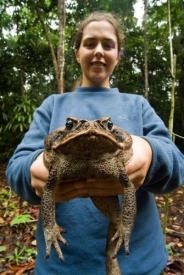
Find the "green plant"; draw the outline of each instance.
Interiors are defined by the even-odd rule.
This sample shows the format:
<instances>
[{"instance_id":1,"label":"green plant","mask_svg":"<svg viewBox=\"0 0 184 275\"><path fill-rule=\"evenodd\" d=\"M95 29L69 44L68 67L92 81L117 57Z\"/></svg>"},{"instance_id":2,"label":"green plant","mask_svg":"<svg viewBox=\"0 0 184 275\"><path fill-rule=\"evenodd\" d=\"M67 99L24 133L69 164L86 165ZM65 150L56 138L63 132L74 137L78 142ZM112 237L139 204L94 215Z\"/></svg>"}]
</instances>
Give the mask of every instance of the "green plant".
<instances>
[{"instance_id":1,"label":"green plant","mask_svg":"<svg viewBox=\"0 0 184 275\"><path fill-rule=\"evenodd\" d=\"M1 253L6 251L6 247L4 246L0 246L0 263L4 262L5 260L4 255L3 257L3 253L2 255Z\"/></svg>"},{"instance_id":2,"label":"green plant","mask_svg":"<svg viewBox=\"0 0 184 275\"><path fill-rule=\"evenodd\" d=\"M15 203L11 203L10 202L9 207L14 210L15 208L16 210L17 206Z\"/></svg>"},{"instance_id":3,"label":"green plant","mask_svg":"<svg viewBox=\"0 0 184 275\"><path fill-rule=\"evenodd\" d=\"M6 258L7 258L9 262L14 261L15 261L17 265L23 260L26 258L23 256L22 255L25 250L25 247L24 247L20 250L18 250L17 246L14 250L14 253L10 255L7 256Z\"/></svg>"},{"instance_id":4,"label":"green plant","mask_svg":"<svg viewBox=\"0 0 184 275\"><path fill-rule=\"evenodd\" d=\"M173 255L173 252L171 246L167 245L166 244L166 248L168 251L169 255Z\"/></svg>"},{"instance_id":5,"label":"green plant","mask_svg":"<svg viewBox=\"0 0 184 275\"><path fill-rule=\"evenodd\" d=\"M8 94L0 97L0 162L6 162L12 155L15 149L20 142L24 134L28 128L32 118L32 114L35 109L35 105L36 99L27 99L24 95L24 97L17 94ZM11 138L13 134L13 139Z\"/></svg>"},{"instance_id":6,"label":"green plant","mask_svg":"<svg viewBox=\"0 0 184 275\"><path fill-rule=\"evenodd\" d=\"M4 190L0 191L0 203L2 204L4 211L4 216L10 215L11 217L12 213L11 212L17 208L17 205L16 204L12 202L12 193L11 189L7 189L9 190Z\"/></svg>"},{"instance_id":7,"label":"green plant","mask_svg":"<svg viewBox=\"0 0 184 275\"><path fill-rule=\"evenodd\" d=\"M8 130L12 130L13 132L20 131L20 135L22 135L28 128L32 120L32 115L35 109L35 106L30 99L26 99L22 98L24 99L18 103L13 109L13 116L10 117L10 120L5 127L5 131Z\"/></svg>"},{"instance_id":8,"label":"green plant","mask_svg":"<svg viewBox=\"0 0 184 275\"><path fill-rule=\"evenodd\" d=\"M12 219L11 224L11 226L18 225L23 223L27 223L29 220L30 218L31 220L32 216L28 214L21 214Z\"/></svg>"},{"instance_id":9,"label":"green plant","mask_svg":"<svg viewBox=\"0 0 184 275\"><path fill-rule=\"evenodd\" d=\"M6 247L4 246L0 246L0 253L6 251Z\"/></svg>"},{"instance_id":10,"label":"green plant","mask_svg":"<svg viewBox=\"0 0 184 275\"><path fill-rule=\"evenodd\" d=\"M32 256L36 256L37 255L37 251L34 249L29 248L24 251L27 253L28 257Z\"/></svg>"},{"instance_id":11,"label":"green plant","mask_svg":"<svg viewBox=\"0 0 184 275\"><path fill-rule=\"evenodd\" d=\"M10 262L14 261L17 265L21 263L25 258L26 256L22 253L25 253L25 251L29 258L30 257L35 256L37 253L38 252L34 249L27 248L27 250L24 246L22 249L19 250L17 247L14 249L14 253L10 255L6 256L6 259ZM4 258L0 258L0 263L1 261Z\"/></svg>"},{"instance_id":12,"label":"green plant","mask_svg":"<svg viewBox=\"0 0 184 275\"><path fill-rule=\"evenodd\" d=\"M2 201L7 197L9 197L9 191L8 190L4 190L0 192L0 201Z\"/></svg>"},{"instance_id":13,"label":"green plant","mask_svg":"<svg viewBox=\"0 0 184 275\"><path fill-rule=\"evenodd\" d=\"M2 210L3 208L5 212L4 214L5 216L8 211L8 205L10 194L10 190L2 190L0 193L0 205L2 205Z\"/></svg>"}]
</instances>

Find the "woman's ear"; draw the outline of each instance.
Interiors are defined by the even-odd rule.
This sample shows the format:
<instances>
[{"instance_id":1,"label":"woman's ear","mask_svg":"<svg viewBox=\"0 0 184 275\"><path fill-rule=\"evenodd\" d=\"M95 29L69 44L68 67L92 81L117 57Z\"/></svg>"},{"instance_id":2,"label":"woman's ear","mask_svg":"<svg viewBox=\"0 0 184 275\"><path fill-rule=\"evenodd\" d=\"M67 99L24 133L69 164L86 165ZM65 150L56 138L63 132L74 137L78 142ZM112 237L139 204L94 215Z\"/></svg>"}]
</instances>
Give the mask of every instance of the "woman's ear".
<instances>
[{"instance_id":1,"label":"woman's ear","mask_svg":"<svg viewBox=\"0 0 184 275\"><path fill-rule=\"evenodd\" d=\"M116 66L118 64L120 57L120 52L118 52L116 63Z\"/></svg>"},{"instance_id":2,"label":"woman's ear","mask_svg":"<svg viewBox=\"0 0 184 275\"><path fill-rule=\"evenodd\" d=\"M79 52L76 48L74 51L77 62L80 63Z\"/></svg>"}]
</instances>

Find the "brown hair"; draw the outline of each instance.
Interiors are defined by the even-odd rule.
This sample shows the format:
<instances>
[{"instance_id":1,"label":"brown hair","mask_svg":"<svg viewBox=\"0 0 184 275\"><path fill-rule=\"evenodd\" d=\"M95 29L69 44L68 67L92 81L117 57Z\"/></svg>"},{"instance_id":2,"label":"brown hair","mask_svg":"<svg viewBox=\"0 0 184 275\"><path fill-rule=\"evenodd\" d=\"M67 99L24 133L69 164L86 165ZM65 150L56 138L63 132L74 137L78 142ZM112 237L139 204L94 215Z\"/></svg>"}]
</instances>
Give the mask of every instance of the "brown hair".
<instances>
[{"instance_id":1,"label":"brown hair","mask_svg":"<svg viewBox=\"0 0 184 275\"><path fill-rule=\"evenodd\" d=\"M99 12L94 12L87 17L81 22L78 25L76 31L74 45L75 49L79 49L82 40L83 32L84 28L91 22L96 21L106 21L110 23L114 28L117 39L118 46L118 50L119 52L121 51L124 37L122 29L120 26L120 24L111 13Z\"/></svg>"}]
</instances>

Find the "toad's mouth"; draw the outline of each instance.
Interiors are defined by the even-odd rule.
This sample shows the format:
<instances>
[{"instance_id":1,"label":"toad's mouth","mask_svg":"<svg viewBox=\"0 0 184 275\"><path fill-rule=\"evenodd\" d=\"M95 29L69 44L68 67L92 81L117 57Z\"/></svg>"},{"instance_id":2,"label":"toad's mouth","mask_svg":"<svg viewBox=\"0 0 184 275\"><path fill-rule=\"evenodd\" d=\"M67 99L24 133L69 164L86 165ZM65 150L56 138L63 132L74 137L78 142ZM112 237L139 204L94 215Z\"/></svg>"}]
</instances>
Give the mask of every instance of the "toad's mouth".
<instances>
[{"instance_id":1,"label":"toad's mouth","mask_svg":"<svg viewBox=\"0 0 184 275\"><path fill-rule=\"evenodd\" d=\"M59 145L52 149L55 149L62 148L66 146L71 148L74 146L85 146L91 146L91 145L96 147L97 145L97 148L99 144L109 145L106 147L110 147L115 149L114 150L120 149L124 149L124 143L122 142L118 142L114 136L106 133L99 133L93 129L94 130L88 129L84 134L84 131L81 135L80 133L73 135L72 134L65 138L65 140L61 141Z\"/></svg>"},{"instance_id":2,"label":"toad's mouth","mask_svg":"<svg viewBox=\"0 0 184 275\"><path fill-rule=\"evenodd\" d=\"M98 155L100 157L101 157L105 154L109 153L113 154L113 153L117 152L118 149L122 149L118 143L114 140L105 136L96 134L91 134L87 135L83 134L83 135L72 138L67 141L61 145L56 148L56 150L58 150L63 154L68 156L70 155L74 156L78 159L84 158L85 159L96 159Z\"/></svg>"}]
</instances>

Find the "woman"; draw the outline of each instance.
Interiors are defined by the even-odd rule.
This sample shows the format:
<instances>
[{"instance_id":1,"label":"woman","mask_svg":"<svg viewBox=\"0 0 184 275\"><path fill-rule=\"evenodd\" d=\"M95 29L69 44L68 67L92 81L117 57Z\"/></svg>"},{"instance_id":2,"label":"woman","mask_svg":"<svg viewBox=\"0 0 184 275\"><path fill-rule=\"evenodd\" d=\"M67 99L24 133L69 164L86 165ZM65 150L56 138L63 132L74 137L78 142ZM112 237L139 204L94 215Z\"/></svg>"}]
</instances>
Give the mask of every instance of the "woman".
<instances>
[{"instance_id":1,"label":"woman","mask_svg":"<svg viewBox=\"0 0 184 275\"><path fill-rule=\"evenodd\" d=\"M71 116L80 119L96 119L105 116L110 116L114 124L125 129L133 136L133 158L126 168L127 174L136 187L137 207L137 212L135 224L130 243L130 255L126 257L123 246L118 255L120 265L124 275L157 275L161 273L167 262L167 252L164 245L164 241L153 193L161 194L170 192L179 187L184 181L184 157L172 142L168 130L146 100L140 96L122 93L116 88L110 89L109 78L118 62L120 55L122 35L117 22L111 14L101 13L93 13L78 26L75 43L75 52L76 58L82 69L82 78L81 85L73 92L60 95L53 95L47 98L35 112L33 121L29 130L11 158L6 172L9 184L17 194L32 204L40 204L43 189L48 177L48 172L43 163L44 139L53 130L65 124L66 117ZM34 275L68 274L101 275L106 274L105 267L105 246L108 221L95 207L88 198L83 200L82 196L105 196L121 194L121 190L117 184L107 180L95 179L87 179L82 181L62 183L62 185L57 187L56 196L56 219L58 224L67 229L66 239L70 245L62 248L65 259L64 263L60 262L54 249L52 249L50 258L45 261L45 245L42 227L39 219L36 232L38 252Z\"/></svg>"}]
</instances>

